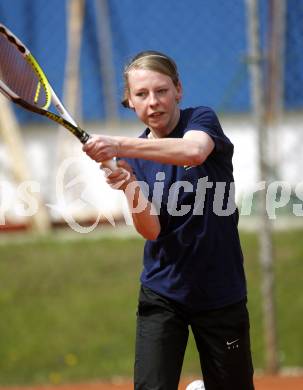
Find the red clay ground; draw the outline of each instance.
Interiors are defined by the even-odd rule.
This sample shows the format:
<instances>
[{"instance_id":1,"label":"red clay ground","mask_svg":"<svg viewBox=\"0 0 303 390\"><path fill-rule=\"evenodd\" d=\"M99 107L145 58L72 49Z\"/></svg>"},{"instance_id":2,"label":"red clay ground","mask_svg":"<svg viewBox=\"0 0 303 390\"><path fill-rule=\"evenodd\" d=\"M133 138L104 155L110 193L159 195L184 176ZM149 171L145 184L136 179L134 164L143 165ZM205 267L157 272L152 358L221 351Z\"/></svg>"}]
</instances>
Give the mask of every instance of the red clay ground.
<instances>
[{"instance_id":1,"label":"red clay ground","mask_svg":"<svg viewBox=\"0 0 303 390\"><path fill-rule=\"evenodd\" d=\"M133 390L132 383L121 383L117 384L109 383L96 383L94 384L86 384L51 386L25 387L0 387L0 390ZM255 377L255 386L256 390L303 390L303 376L299 377L275 376L277 377ZM186 385L191 382L191 378L190 380L184 381L180 384L179 390L185 390Z\"/></svg>"}]
</instances>

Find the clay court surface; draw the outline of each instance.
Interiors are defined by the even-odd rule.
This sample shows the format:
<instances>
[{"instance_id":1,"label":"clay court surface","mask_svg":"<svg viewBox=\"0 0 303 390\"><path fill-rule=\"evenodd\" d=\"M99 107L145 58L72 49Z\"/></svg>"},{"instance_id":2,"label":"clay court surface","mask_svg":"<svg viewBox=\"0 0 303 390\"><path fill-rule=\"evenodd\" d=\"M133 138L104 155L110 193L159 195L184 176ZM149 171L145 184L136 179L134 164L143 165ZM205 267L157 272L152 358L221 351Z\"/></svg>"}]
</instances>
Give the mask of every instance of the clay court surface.
<instances>
[{"instance_id":1,"label":"clay court surface","mask_svg":"<svg viewBox=\"0 0 303 390\"><path fill-rule=\"evenodd\" d=\"M101 383L81 384L63 385L57 386L49 386L51 385L32 387L0 387L0 390L132 390L133 388L131 382L107 383ZM255 386L256 390L303 390L303 376L299 377L288 377L284 376L282 377L256 377L255 382ZM186 385L194 379L190 379L182 382L179 387L179 390L185 390Z\"/></svg>"}]
</instances>

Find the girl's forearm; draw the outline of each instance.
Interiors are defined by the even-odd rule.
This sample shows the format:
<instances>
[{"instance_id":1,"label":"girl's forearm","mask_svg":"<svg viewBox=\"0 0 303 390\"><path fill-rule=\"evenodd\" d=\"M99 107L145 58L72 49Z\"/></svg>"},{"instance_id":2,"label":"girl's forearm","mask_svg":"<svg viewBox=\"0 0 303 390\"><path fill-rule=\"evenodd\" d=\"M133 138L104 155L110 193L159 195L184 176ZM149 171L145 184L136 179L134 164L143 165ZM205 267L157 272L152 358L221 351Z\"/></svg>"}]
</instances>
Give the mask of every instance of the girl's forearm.
<instances>
[{"instance_id":1,"label":"girl's forearm","mask_svg":"<svg viewBox=\"0 0 303 390\"><path fill-rule=\"evenodd\" d=\"M139 234L140 234L146 239L151 240L155 240L158 236L160 232L160 222L154 207L153 204L146 199L139 185L136 181L133 181L123 190L127 200L129 209L131 213L134 225Z\"/></svg>"},{"instance_id":2,"label":"girl's forearm","mask_svg":"<svg viewBox=\"0 0 303 390\"><path fill-rule=\"evenodd\" d=\"M118 137L118 156L120 157L139 158L156 161L162 163L184 166L187 165L191 166L201 164L207 156L204 153L203 146L197 141L181 138L175 138L147 139L123 137Z\"/></svg>"}]
</instances>

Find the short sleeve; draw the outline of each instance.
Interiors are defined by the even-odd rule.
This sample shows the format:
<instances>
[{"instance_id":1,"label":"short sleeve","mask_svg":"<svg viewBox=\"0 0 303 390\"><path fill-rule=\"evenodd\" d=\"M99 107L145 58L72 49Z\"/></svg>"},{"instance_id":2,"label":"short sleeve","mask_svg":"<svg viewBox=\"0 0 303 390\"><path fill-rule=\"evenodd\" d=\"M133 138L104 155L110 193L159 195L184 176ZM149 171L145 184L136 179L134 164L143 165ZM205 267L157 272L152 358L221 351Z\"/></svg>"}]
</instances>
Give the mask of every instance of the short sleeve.
<instances>
[{"instance_id":1,"label":"short sleeve","mask_svg":"<svg viewBox=\"0 0 303 390\"><path fill-rule=\"evenodd\" d=\"M198 107L193 109L185 130L185 133L190 130L203 131L207 133L211 137L215 143L215 150L220 153L233 153L233 145L229 139L224 133L218 118L214 111L210 108L206 107Z\"/></svg>"}]
</instances>

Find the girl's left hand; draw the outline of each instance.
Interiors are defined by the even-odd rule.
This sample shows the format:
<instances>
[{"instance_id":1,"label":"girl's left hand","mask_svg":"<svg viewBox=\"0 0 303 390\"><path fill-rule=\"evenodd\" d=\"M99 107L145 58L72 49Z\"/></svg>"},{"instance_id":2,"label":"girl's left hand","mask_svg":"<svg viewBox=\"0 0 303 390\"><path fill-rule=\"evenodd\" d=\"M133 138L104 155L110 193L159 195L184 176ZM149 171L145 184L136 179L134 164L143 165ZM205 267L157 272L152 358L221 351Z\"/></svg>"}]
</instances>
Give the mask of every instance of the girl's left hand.
<instances>
[{"instance_id":1,"label":"girl's left hand","mask_svg":"<svg viewBox=\"0 0 303 390\"><path fill-rule=\"evenodd\" d=\"M83 147L82 149L88 156L94 160L99 163L103 161L111 160L113 158L118 156L118 152L119 144L115 137L100 135L92 135L91 137Z\"/></svg>"}]
</instances>

